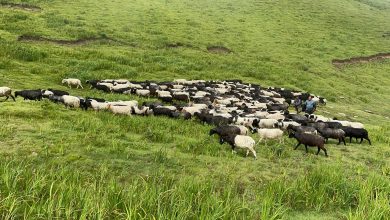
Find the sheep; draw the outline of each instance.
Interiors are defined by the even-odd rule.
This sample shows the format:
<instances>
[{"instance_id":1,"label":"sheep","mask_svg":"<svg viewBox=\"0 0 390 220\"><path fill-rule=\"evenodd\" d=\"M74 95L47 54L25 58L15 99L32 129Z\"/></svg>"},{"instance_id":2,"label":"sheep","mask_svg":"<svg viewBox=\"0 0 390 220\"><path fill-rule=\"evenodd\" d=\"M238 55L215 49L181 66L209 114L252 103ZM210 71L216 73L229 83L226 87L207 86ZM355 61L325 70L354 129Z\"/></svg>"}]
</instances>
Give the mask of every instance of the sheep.
<instances>
[{"instance_id":1,"label":"sheep","mask_svg":"<svg viewBox=\"0 0 390 220\"><path fill-rule=\"evenodd\" d=\"M317 131L314 127L304 126L294 126L293 124L289 124L287 127L287 130L291 132L292 131L300 133L307 133L317 135L318 132Z\"/></svg>"},{"instance_id":2,"label":"sheep","mask_svg":"<svg viewBox=\"0 0 390 220\"><path fill-rule=\"evenodd\" d=\"M116 105L108 104L107 109L111 111L112 113L116 115L116 114L125 115L131 116L132 110L132 106L126 105Z\"/></svg>"},{"instance_id":3,"label":"sheep","mask_svg":"<svg viewBox=\"0 0 390 220\"><path fill-rule=\"evenodd\" d=\"M29 90L15 91L15 98L17 98L19 96L23 97L25 101L26 100L42 100L42 90L38 89L39 90Z\"/></svg>"},{"instance_id":4,"label":"sheep","mask_svg":"<svg viewBox=\"0 0 390 220\"><path fill-rule=\"evenodd\" d=\"M292 132L289 134L289 138L295 138L298 142L298 143L294 149L295 150L302 144L304 144L305 145L306 153L308 153L308 146L313 147L317 147L318 149L316 155L318 155L321 149L325 152L325 156L327 157L328 156L326 148L324 147L325 143L325 139L323 137L316 135L304 133L296 132Z\"/></svg>"},{"instance_id":5,"label":"sheep","mask_svg":"<svg viewBox=\"0 0 390 220\"><path fill-rule=\"evenodd\" d=\"M277 139L281 144L283 141L283 131L277 128L270 128L272 129L266 128L261 128L263 129L258 129L257 132L259 136L259 142L262 142L260 141L265 140L265 144L268 139Z\"/></svg>"},{"instance_id":6,"label":"sheep","mask_svg":"<svg viewBox=\"0 0 390 220\"><path fill-rule=\"evenodd\" d=\"M238 135L225 135L227 136L223 136L220 138L220 142L221 146L224 142L227 142L232 148L232 153L235 153L235 151L234 151L236 147L239 148L246 150L246 156L248 156L250 151L253 154L255 159L257 159L257 157L256 153L254 149L255 145L255 141L250 136Z\"/></svg>"},{"instance_id":7,"label":"sheep","mask_svg":"<svg viewBox=\"0 0 390 220\"><path fill-rule=\"evenodd\" d=\"M144 89L137 89L136 92L137 95L140 96L149 96L150 94L150 90Z\"/></svg>"},{"instance_id":8,"label":"sheep","mask_svg":"<svg viewBox=\"0 0 390 220\"><path fill-rule=\"evenodd\" d=\"M366 129L362 128L356 128L344 126L341 128L345 133L345 137L349 137L350 138L350 142L351 144L352 140L353 137L357 139L357 138L361 138L360 144L362 143L363 139L366 139L369 143L370 146L371 144L371 142L368 136L368 131Z\"/></svg>"},{"instance_id":9,"label":"sheep","mask_svg":"<svg viewBox=\"0 0 390 220\"><path fill-rule=\"evenodd\" d=\"M237 135L241 134L241 130L238 126L226 125L223 125L210 129L209 134L211 136L215 134L218 134L220 137L230 135Z\"/></svg>"},{"instance_id":10,"label":"sheep","mask_svg":"<svg viewBox=\"0 0 390 220\"><path fill-rule=\"evenodd\" d=\"M96 111L105 110L109 109L108 108L109 103L103 102L99 102L93 99L89 99L87 103L89 107L90 107Z\"/></svg>"},{"instance_id":11,"label":"sheep","mask_svg":"<svg viewBox=\"0 0 390 220\"><path fill-rule=\"evenodd\" d=\"M5 97L7 98L3 101L7 101L9 98L10 97L15 101L16 101L14 96L12 94L12 89L8 87L0 87L0 97Z\"/></svg>"},{"instance_id":12,"label":"sheep","mask_svg":"<svg viewBox=\"0 0 390 220\"><path fill-rule=\"evenodd\" d=\"M284 120L285 118L285 116L280 113L276 113L274 114L270 114L266 116L266 119L271 119L280 120Z\"/></svg>"},{"instance_id":13,"label":"sheep","mask_svg":"<svg viewBox=\"0 0 390 220\"><path fill-rule=\"evenodd\" d=\"M81 87L83 90L83 87L80 80L79 79L71 78L67 78L69 79L64 79L62 80L62 84L67 83L68 87L71 88L73 87L71 86L78 86L75 88L77 88Z\"/></svg>"},{"instance_id":14,"label":"sheep","mask_svg":"<svg viewBox=\"0 0 390 220\"><path fill-rule=\"evenodd\" d=\"M64 91L56 89L46 89L49 91L53 93L53 95L54 95L58 96L69 95L69 92Z\"/></svg>"},{"instance_id":15,"label":"sheep","mask_svg":"<svg viewBox=\"0 0 390 220\"><path fill-rule=\"evenodd\" d=\"M196 112L200 113L202 109L201 109L197 107L184 107L182 110L182 112L185 112L191 114L192 117Z\"/></svg>"},{"instance_id":16,"label":"sheep","mask_svg":"<svg viewBox=\"0 0 390 220\"><path fill-rule=\"evenodd\" d=\"M345 146L346 145L345 140L345 133L344 131L340 129L325 128L321 129L318 129L318 133L319 132L321 136L325 138L326 142L328 141L328 138L338 139L339 140L338 144L341 144L339 143L343 142Z\"/></svg>"},{"instance_id":17,"label":"sheep","mask_svg":"<svg viewBox=\"0 0 390 220\"><path fill-rule=\"evenodd\" d=\"M282 130L287 130L287 129L290 124L294 126L301 126L300 124L294 121L279 121L273 126L276 127L277 127L281 129Z\"/></svg>"},{"instance_id":18,"label":"sheep","mask_svg":"<svg viewBox=\"0 0 390 220\"><path fill-rule=\"evenodd\" d=\"M134 106L138 106L138 102L135 100L131 100L133 101L123 101L109 102L109 104L113 105L117 105L121 106L120 105L132 107L132 106L136 107Z\"/></svg>"},{"instance_id":19,"label":"sheep","mask_svg":"<svg viewBox=\"0 0 390 220\"><path fill-rule=\"evenodd\" d=\"M140 109L137 107L132 106L131 108L132 112L132 114L143 115L143 116L151 114L151 112L149 108L150 107L146 107L144 106Z\"/></svg>"},{"instance_id":20,"label":"sheep","mask_svg":"<svg viewBox=\"0 0 390 220\"><path fill-rule=\"evenodd\" d=\"M47 98L51 97L49 96L54 96L54 93L51 91L47 90L43 90L41 91L42 97Z\"/></svg>"},{"instance_id":21,"label":"sheep","mask_svg":"<svg viewBox=\"0 0 390 220\"><path fill-rule=\"evenodd\" d=\"M358 122L350 122L350 127L355 128L364 128L364 125L362 123Z\"/></svg>"},{"instance_id":22,"label":"sheep","mask_svg":"<svg viewBox=\"0 0 390 220\"><path fill-rule=\"evenodd\" d=\"M63 95L65 96L61 96L61 102L67 107L72 107L76 108L80 107L80 99L78 97L67 95Z\"/></svg>"},{"instance_id":23,"label":"sheep","mask_svg":"<svg viewBox=\"0 0 390 220\"><path fill-rule=\"evenodd\" d=\"M279 122L275 119L260 119L260 123L259 121L258 126L260 128L274 128L276 123Z\"/></svg>"}]
</instances>

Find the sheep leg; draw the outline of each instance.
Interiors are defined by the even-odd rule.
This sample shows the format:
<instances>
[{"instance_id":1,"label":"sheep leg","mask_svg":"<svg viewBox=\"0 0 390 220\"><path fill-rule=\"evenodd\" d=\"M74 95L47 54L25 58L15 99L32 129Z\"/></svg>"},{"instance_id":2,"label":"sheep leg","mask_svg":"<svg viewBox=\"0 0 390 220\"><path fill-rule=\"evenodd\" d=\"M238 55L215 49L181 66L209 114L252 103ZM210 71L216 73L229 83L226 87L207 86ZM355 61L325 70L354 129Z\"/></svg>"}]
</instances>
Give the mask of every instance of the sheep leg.
<instances>
[{"instance_id":1,"label":"sheep leg","mask_svg":"<svg viewBox=\"0 0 390 220\"><path fill-rule=\"evenodd\" d=\"M341 142L341 138L338 139L339 141L337 145L339 145Z\"/></svg>"},{"instance_id":2,"label":"sheep leg","mask_svg":"<svg viewBox=\"0 0 390 220\"><path fill-rule=\"evenodd\" d=\"M320 151L320 147L316 147L318 148L316 155L318 155Z\"/></svg>"},{"instance_id":3,"label":"sheep leg","mask_svg":"<svg viewBox=\"0 0 390 220\"><path fill-rule=\"evenodd\" d=\"M368 137L364 139L368 140L370 146L371 144L371 142L369 138Z\"/></svg>"},{"instance_id":4,"label":"sheep leg","mask_svg":"<svg viewBox=\"0 0 390 220\"><path fill-rule=\"evenodd\" d=\"M80 84L79 86L83 89L83 86Z\"/></svg>"},{"instance_id":5,"label":"sheep leg","mask_svg":"<svg viewBox=\"0 0 390 220\"><path fill-rule=\"evenodd\" d=\"M295 151L298 147L298 145L299 147L301 143L299 141L298 143L294 149Z\"/></svg>"},{"instance_id":6,"label":"sheep leg","mask_svg":"<svg viewBox=\"0 0 390 220\"><path fill-rule=\"evenodd\" d=\"M305 150L307 154L308 153L308 149L306 144L305 146Z\"/></svg>"},{"instance_id":7,"label":"sheep leg","mask_svg":"<svg viewBox=\"0 0 390 220\"><path fill-rule=\"evenodd\" d=\"M325 156L328 157L327 150L324 148L322 148L325 153Z\"/></svg>"},{"instance_id":8,"label":"sheep leg","mask_svg":"<svg viewBox=\"0 0 390 220\"><path fill-rule=\"evenodd\" d=\"M362 140L358 143L361 144L363 142L363 138L360 139Z\"/></svg>"},{"instance_id":9,"label":"sheep leg","mask_svg":"<svg viewBox=\"0 0 390 220\"><path fill-rule=\"evenodd\" d=\"M350 144L352 141L352 136L350 136Z\"/></svg>"},{"instance_id":10,"label":"sheep leg","mask_svg":"<svg viewBox=\"0 0 390 220\"><path fill-rule=\"evenodd\" d=\"M257 156L255 151L252 147L252 149L250 149L253 154L256 160L257 158Z\"/></svg>"},{"instance_id":11,"label":"sheep leg","mask_svg":"<svg viewBox=\"0 0 390 220\"><path fill-rule=\"evenodd\" d=\"M342 140L345 146L346 146L345 138L343 137L342 136Z\"/></svg>"},{"instance_id":12,"label":"sheep leg","mask_svg":"<svg viewBox=\"0 0 390 220\"><path fill-rule=\"evenodd\" d=\"M249 153L249 149L247 149L246 153L246 157L248 157Z\"/></svg>"},{"instance_id":13,"label":"sheep leg","mask_svg":"<svg viewBox=\"0 0 390 220\"><path fill-rule=\"evenodd\" d=\"M7 101L9 98L9 96L6 96L6 98L3 102Z\"/></svg>"}]
</instances>

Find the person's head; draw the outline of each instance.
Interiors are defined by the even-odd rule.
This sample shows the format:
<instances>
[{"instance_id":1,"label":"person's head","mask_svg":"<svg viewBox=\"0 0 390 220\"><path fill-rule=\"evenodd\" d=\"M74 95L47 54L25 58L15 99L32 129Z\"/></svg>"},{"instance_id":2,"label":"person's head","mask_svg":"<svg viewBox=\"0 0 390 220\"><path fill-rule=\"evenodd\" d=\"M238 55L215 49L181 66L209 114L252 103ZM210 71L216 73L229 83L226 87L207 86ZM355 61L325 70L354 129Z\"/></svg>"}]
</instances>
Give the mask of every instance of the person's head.
<instances>
[{"instance_id":1,"label":"person's head","mask_svg":"<svg viewBox=\"0 0 390 220\"><path fill-rule=\"evenodd\" d=\"M312 100L312 96L310 95L308 98L308 100Z\"/></svg>"}]
</instances>

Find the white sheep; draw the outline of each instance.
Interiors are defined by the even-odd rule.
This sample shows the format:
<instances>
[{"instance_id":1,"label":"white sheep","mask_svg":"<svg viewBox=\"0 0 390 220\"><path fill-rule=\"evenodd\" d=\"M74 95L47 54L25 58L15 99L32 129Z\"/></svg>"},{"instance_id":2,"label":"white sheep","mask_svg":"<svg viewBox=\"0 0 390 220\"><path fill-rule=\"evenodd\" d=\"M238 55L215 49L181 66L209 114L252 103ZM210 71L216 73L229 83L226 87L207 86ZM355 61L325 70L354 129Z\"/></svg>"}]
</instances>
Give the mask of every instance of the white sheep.
<instances>
[{"instance_id":1,"label":"white sheep","mask_svg":"<svg viewBox=\"0 0 390 220\"><path fill-rule=\"evenodd\" d=\"M132 112L132 107L134 107L135 106L121 105L116 105L108 104L108 110L110 110L113 114L128 115L130 116Z\"/></svg>"},{"instance_id":2,"label":"white sheep","mask_svg":"<svg viewBox=\"0 0 390 220\"><path fill-rule=\"evenodd\" d=\"M80 99L78 97L67 95L63 95L61 98L62 101L66 107L72 107L76 108L80 107Z\"/></svg>"},{"instance_id":3,"label":"white sheep","mask_svg":"<svg viewBox=\"0 0 390 220\"><path fill-rule=\"evenodd\" d=\"M134 100L130 100L132 101L123 101L109 102L109 104L113 105L113 106L115 105L119 105L120 107L120 105L133 107L138 106L138 101Z\"/></svg>"},{"instance_id":4,"label":"white sheep","mask_svg":"<svg viewBox=\"0 0 390 220\"><path fill-rule=\"evenodd\" d=\"M260 119L259 126L261 128L274 128L278 121L275 119Z\"/></svg>"},{"instance_id":5,"label":"white sheep","mask_svg":"<svg viewBox=\"0 0 390 220\"><path fill-rule=\"evenodd\" d=\"M7 101L9 98L10 96L15 102L15 98L12 94L12 89L8 87L0 87L0 97L6 97L5 101Z\"/></svg>"},{"instance_id":6,"label":"white sheep","mask_svg":"<svg viewBox=\"0 0 390 220\"><path fill-rule=\"evenodd\" d=\"M263 140L265 140L265 144L267 140L269 140L273 139L273 140L277 139L281 144L283 141L283 131L277 128L270 129L268 128L264 128L262 129L258 129L257 131L260 139L259 140L260 143Z\"/></svg>"},{"instance_id":7,"label":"white sheep","mask_svg":"<svg viewBox=\"0 0 390 220\"><path fill-rule=\"evenodd\" d=\"M240 125L236 125L240 130L240 134L243 135L248 135L249 131L247 127Z\"/></svg>"},{"instance_id":8,"label":"white sheep","mask_svg":"<svg viewBox=\"0 0 390 220\"><path fill-rule=\"evenodd\" d=\"M350 122L350 127L355 128L364 128L364 124L363 124L359 122Z\"/></svg>"},{"instance_id":9,"label":"white sheep","mask_svg":"<svg viewBox=\"0 0 390 220\"><path fill-rule=\"evenodd\" d=\"M294 126L301 126L298 122L292 121L278 121L277 125L279 126L277 127L283 130L287 130L288 125L290 125L290 124Z\"/></svg>"},{"instance_id":10,"label":"white sheep","mask_svg":"<svg viewBox=\"0 0 390 220\"><path fill-rule=\"evenodd\" d=\"M95 100L91 100L91 107L96 111L109 109L108 108L109 103L103 102L98 102Z\"/></svg>"},{"instance_id":11,"label":"white sheep","mask_svg":"<svg viewBox=\"0 0 390 220\"><path fill-rule=\"evenodd\" d=\"M228 136L224 136L220 138L220 144L222 144L226 141L227 143L231 145L232 149L232 153L235 153L235 149L236 147L239 148L246 150L246 156L248 156L250 151L254 155L255 159L257 158L256 153L254 149L255 145L255 142L253 138L249 136L241 135L230 135Z\"/></svg>"},{"instance_id":12,"label":"white sheep","mask_svg":"<svg viewBox=\"0 0 390 220\"><path fill-rule=\"evenodd\" d=\"M280 113L276 113L274 114L270 114L266 116L266 119L271 119L280 120L284 120L285 118L286 117L282 114Z\"/></svg>"},{"instance_id":13,"label":"white sheep","mask_svg":"<svg viewBox=\"0 0 390 220\"><path fill-rule=\"evenodd\" d=\"M192 117L197 111L197 113L201 113L201 111L202 109L198 107L193 106L191 107L183 107L182 112L186 112L190 114L191 114Z\"/></svg>"},{"instance_id":14,"label":"white sheep","mask_svg":"<svg viewBox=\"0 0 390 220\"><path fill-rule=\"evenodd\" d=\"M150 91L146 89L137 89L136 92L137 95L142 96L149 96L150 95Z\"/></svg>"},{"instance_id":15,"label":"white sheep","mask_svg":"<svg viewBox=\"0 0 390 220\"><path fill-rule=\"evenodd\" d=\"M78 86L75 88L77 88L81 87L83 90L83 87L80 80L79 79L71 78L67 78L69 79L64 79L62 80L62 84L67 83L68 87L71 88L73 87L71 86Z\"/></svg>"}]
</instances>

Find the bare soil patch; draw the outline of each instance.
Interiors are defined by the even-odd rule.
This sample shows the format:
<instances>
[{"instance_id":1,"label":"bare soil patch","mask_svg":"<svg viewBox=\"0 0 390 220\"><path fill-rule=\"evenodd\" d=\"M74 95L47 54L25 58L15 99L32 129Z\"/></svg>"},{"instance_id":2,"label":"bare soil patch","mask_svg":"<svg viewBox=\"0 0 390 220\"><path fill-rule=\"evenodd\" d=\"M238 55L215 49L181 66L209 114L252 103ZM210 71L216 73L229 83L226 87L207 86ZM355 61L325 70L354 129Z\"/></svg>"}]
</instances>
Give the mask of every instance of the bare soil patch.
<instances>
[{"instance_id":1,"label":"bare soil patch","mask_svg":"<svg viewBox=\"0 0 390 220\"><path fill-rule=\"evenodd\" d=\"M118 43L127 45L127 43L117 40L107 37L95 37L83 38L75 40L64 40L52 39L40 36L22 35L18 37L18 41L35 42L48 42L57 44L62 45L82 45L93 42L101 41L116 42Z\"/></svg>"},{"instance_id":2,"label":"bare soil patch","mask_svg":"<svg viewBox=\"0 0 390 220\"><path fill-rule=\"evenodd\" d=\"M13 8L21 9L31 11L41 11L42 9L41 7L33 5L22 3L14 3L0 2L0 6L6 7Z\"/></svg>"},{"instance_id":3,"label":"bare soil patch","mask_svg":"<svg viewBox=\"0 0 390 220\"><path fill-rule=\"evenodd\" d=\"M225 54L233 52L229 49L223 46L210 46L206 48L208 49L207 50L211 53L220 53Z\"/></svg>"},{"instance_id":4,"label":"bare soil patch","mask_svg":"<svg viewBox=\"0 0 390 220\"><path fill-rule=\"evenodd\" d=\"M364 63L376 61L387 59L390 59L390 53L379 53L374 55L363 57L355 57L347 59L333 59L332 62L333 65L337 66L351 64L360 63Z\"/></svg>"}]
</instances>

